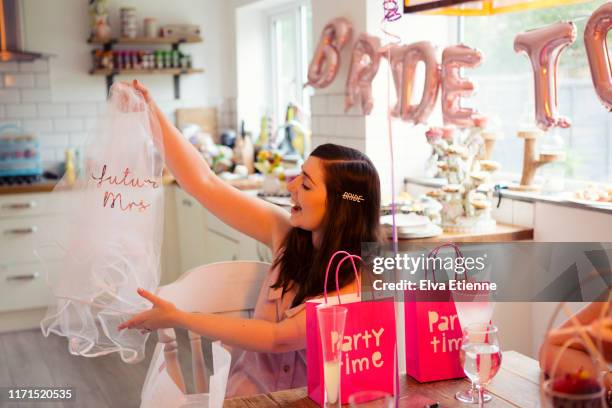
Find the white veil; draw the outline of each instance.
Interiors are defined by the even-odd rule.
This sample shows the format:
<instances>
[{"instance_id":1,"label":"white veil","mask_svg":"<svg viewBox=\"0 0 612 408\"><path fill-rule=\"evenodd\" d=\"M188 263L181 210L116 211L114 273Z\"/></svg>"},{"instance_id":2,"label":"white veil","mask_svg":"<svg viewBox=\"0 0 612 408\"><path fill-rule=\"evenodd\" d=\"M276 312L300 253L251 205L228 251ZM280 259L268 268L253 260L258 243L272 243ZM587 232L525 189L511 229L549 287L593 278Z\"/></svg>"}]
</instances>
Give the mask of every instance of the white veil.
<instances>
[{"instance_id":1,"label":"white veil","mask_svg":"<svg viewBox=\"0 0 612 408\"><path fill-rule=\"evenodd\" d=\"M70 353L90 358L118 351L123 361L134 364L144 358L144 347L148 334L141 334L136 330L117 331L116 327L136 313L149 308L150 304L136 293L138 286L154 292L160 281L160 255L163 232L163 191L162 186L163 152L159 124L141 94L129 85L116 82L110 90L106 112L99 119L97 129L88 137L83 156L83 169L72 184L66 175L51 194L62 203L66 230L52 236L43 237L36 252L45 266L53 259L59 260L61 268L56 274L47 269L47 279L57 303L49 308L46 316L41 322L42 333L47 336L51 333L67 337Z\"/></svg>"}]
</instances>

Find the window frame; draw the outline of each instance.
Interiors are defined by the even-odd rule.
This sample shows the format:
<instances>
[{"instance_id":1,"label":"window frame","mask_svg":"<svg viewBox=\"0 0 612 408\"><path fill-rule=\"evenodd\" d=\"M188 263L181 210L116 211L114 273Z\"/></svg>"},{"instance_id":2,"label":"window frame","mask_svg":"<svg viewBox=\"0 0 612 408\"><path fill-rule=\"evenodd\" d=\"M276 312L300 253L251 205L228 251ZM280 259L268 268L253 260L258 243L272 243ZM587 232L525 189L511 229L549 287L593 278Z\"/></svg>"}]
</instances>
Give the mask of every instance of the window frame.
<instances>
[{"instance_id":1,"label":"window frame","mask_svg":"<svg viewBox=\"0 0 612 408\"><path fill-rule=\"evenodd\" d=\"M577 178L565 175L564 180L564 187L563 192L572 191L584 188L593 185L600 186L604 186L610 183L610 181L592 180L581 178ZM497 171L493 178L494 181L504 183L504 184L511 180L518 183L522 176L522 172L517 173L510 171L505 171L502 167L501 171ZM465 43L465 22L466 16L457 16L456 44ZM536 183L542 180L542 176L536 173L534 180ZM608 156L612 157L612 149L608 152ZM540 192L534 192L533 195L540 195ZM504 137L517 137L513 135L507 135ZM521 155L521 164L523 159Z\"/></svg>"},{"instance_id":2,"label":"window frame","mask_svg":"<svg viewBox=\"0 0 612 408\"><path fill-rule=\"evenodd\" d=\"M294 47L298 50L295 76L300 79L296 82L296 94L300 95L299 106L304 109L305 117L310 117L309 109L305 109L310 105L306 99L310 97L303 87L307 77L307 68L310 56L308 55L307 44L306 19L307 17L308 8L312 8L309 0L297 0L279 7L269 10L268 15L268 39L270 55L272 97L271 104L273 119L278 127L285 121L284 114L287 106L280 106L279 94L278 67L278 51L276 45L276 31L275 24L280 18L292 15L296 23L295 32L295 42Z\"/></svg>"}]
</instances>

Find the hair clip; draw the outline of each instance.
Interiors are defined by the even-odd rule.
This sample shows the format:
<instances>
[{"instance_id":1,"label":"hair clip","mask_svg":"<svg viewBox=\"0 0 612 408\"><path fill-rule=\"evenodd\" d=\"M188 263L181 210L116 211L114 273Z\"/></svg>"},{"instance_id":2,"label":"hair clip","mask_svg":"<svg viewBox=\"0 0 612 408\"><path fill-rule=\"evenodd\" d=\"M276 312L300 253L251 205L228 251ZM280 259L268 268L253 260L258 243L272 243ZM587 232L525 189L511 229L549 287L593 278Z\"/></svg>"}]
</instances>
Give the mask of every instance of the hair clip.
<instances>
[{"instance_id":1,"label":"hair clip","mask_svg":"<svg viewBox=\"0 0 612 408\"><path fill-rule=\"evenodd\" d=\"M357 195L352 193L344 192L342 196L343 199L359 202L363 201L364 199L361 195Z\"/></svg>"}]
</instances>

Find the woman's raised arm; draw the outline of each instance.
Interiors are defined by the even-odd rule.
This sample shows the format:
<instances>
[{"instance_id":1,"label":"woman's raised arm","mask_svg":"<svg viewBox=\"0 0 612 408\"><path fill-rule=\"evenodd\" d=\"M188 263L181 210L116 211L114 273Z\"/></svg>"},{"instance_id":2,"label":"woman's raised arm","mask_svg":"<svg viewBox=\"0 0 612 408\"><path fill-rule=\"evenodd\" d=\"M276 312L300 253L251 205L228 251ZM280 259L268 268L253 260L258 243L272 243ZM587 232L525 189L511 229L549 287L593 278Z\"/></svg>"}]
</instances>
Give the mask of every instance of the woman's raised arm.
<instances>
[{"instance_id":1,"label":"woman's raised arm","mask_svg":"<svg viewBox=\"0 0 612 408\"><path fill-rule=\"evenodd\" d=\"M149 95L148 90L135 79L133 83L134 88L140 91L158 119L163 139L165 162L175 177L179 185L188 193L198 200L202 205L228 225L276 250L290 227L289 214L279 207L263 200L248 195L233 187L221 179L213 172L200 154L182 135L163 113Z\"/></svg>"}]
</instances>

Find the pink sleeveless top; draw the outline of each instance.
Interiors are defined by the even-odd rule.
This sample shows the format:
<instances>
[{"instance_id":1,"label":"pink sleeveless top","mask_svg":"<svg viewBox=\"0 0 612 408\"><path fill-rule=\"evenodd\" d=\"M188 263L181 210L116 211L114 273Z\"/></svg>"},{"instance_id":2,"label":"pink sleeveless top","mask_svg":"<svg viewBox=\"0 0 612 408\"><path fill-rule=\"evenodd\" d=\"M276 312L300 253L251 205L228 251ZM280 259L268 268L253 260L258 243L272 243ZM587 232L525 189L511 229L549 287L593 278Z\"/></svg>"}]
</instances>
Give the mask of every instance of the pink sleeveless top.
<instances>
[{"instance_id":1,"label":"pink sleeveless top","mask_svg":"<svg viewBox=\"0 0 612 408\"><path fill-rule=\"evenodd\" d=\"M272 392L280 390L306 386L307 377L306 364L306 349L279 353L265 353L235 349L232 352L232 362L227 387L226 398ZM305 323L299 324L298 319L305 319L304 313L297 315L305 309L305 304L290 308L295 296L295 291L291 291L282 296L282 289L273 289L269 287L278 279L278 267L270 270L261 287L255 308L253 318L277 323L286 319L296 319L296 336L303 336L305 345L306 333Z\"/></svg>"}]
</instances>

